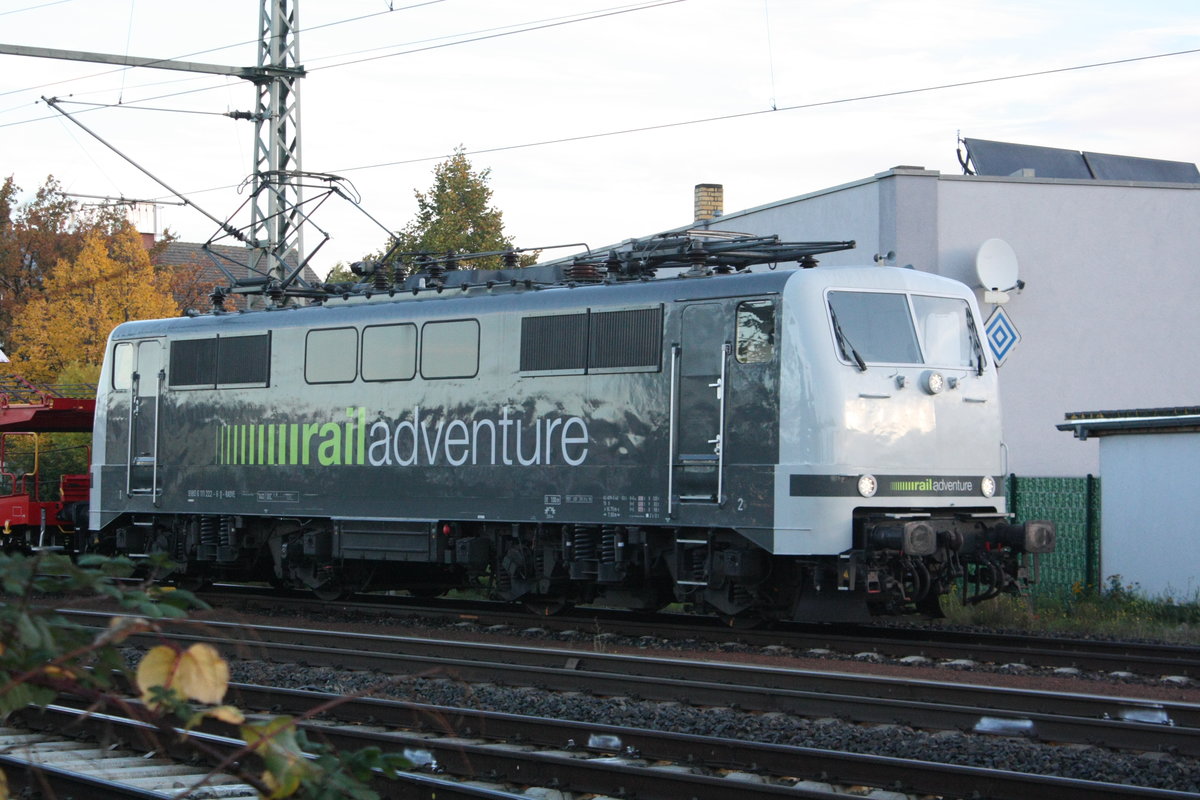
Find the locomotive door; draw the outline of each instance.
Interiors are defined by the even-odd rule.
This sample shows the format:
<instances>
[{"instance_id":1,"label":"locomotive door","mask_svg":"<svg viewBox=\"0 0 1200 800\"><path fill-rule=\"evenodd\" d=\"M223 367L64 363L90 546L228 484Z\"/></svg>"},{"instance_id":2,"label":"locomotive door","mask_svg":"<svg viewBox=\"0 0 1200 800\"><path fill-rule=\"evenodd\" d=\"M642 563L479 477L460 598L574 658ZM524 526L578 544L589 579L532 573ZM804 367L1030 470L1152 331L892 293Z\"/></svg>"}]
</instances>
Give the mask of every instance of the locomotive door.
<instances>
[{"instance_id":1,"label":"locomotive door","mask_svg":"<svg viewBox=\"0 0 1200 800\"><path fill-rule=\"evenodd\" d=\"M142 340L131 344L126 358L117 358L114 369L122 371L128 370L127 374L113 375L117 385L127 387L129 399L126 495L151 495L157 501L159 483L158 454L161 396L165 378L163 359L163 346L161 340Z\"/></svg>"},{"instance_id":2,"label":"locomotive door","mask_svg":"<svg viewBox=\"0 0 1200 800\"><path fill-rule=\"evenodd\" d=\"M726 367L730 349L728 333L729 323L726 306L718 301L685 305L681 316L679 344L673 356L673 388L675 392L674 421L675 443L672 467L673 493L680 502L723 503L723 453Z\"/></svg>"}]
</instances>

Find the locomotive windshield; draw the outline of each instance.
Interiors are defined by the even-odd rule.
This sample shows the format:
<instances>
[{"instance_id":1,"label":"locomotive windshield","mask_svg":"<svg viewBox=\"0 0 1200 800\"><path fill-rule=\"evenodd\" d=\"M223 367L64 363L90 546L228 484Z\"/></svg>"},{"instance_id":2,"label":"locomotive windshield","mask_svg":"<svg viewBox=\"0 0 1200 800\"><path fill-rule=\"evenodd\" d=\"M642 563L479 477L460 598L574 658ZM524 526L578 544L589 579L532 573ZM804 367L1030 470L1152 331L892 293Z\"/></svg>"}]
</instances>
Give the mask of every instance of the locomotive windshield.
<instances>
[{"instance_id":1,"label":"locomotive windshield","mask_svg":"<svg viewBox=\"0 0 1200 800\"><path fill-rule=\"evenodd\" d=\"M836 339L843 359L865 368L866 363L925 364L947 367L982 367L982 349L968 304L960 298L878 292L832 291L827 296Z\"/></svg>"}]
</instances>

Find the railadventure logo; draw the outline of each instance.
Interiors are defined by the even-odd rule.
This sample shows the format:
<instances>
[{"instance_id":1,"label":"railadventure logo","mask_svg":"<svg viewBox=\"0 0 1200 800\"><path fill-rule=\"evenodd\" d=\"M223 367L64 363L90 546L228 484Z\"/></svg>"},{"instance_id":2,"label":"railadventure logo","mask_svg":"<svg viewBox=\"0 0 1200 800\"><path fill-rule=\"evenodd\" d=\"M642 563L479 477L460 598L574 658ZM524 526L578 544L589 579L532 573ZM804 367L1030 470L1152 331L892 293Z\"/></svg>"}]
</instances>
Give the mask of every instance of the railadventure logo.
<instances>
[{"instance_id":1,"label":"railadventure logo","mask_svg":"<svg viewBox=\"0 0 1200 800\"><path fill-rule=\"evenodd\" d=\"M360 466L513 465L526 466L560 464L577 467L586 461L590 447L587 423L582 417L537 416L527 419L519 412L512 416L506 406L496 418L450 419L440 413L416 406L401 418L367 418L367 408L348 407L343 421L220 425L216 434L216 463L220 465L283 465Z\"/></svg>"},{"instance_id":2,"label":"railadventure logo","mask_svg":"<svg viewBox=\"0 0 1200 800\"><path fill-rule=\"evenodd\" d=\"M891 480L888 485L890 491L894 493L947 494L954 494L973 493L975 489L975 480L954 478L946 479L925 478L917 480Z\"/></svg>"}]
</instances>

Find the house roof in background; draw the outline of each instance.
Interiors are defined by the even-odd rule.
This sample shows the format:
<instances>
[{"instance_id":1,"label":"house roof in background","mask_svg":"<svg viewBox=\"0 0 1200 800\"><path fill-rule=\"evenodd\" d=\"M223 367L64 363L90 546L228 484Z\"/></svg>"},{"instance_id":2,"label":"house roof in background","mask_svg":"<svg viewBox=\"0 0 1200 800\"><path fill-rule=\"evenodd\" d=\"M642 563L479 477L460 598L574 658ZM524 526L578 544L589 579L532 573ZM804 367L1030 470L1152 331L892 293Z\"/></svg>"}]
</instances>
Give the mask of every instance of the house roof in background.
<instances>
[{"instance_id":1,"label":"house roof in background","mask_svg":"<svg viewBox=\"0 0 1200 800\"><path fill-rule=\"evenodd\" d=\"M187 266L195 266L200 268L199 281L216 285L227 285L228 279L205 250L203 244L198 243L174 241L169 243L153 258L156 266L177 268ZM250 277L255 274L248 267L242 266L248 262L249 247L213 244L208 248L220 258L225 268L238 277ZM305 266L300 276L309 284L321 283L321 279L310 267ZM286 263L294 269L299 263L296 251L290 251L285 259Z\"/></svg>"}]
</instances>

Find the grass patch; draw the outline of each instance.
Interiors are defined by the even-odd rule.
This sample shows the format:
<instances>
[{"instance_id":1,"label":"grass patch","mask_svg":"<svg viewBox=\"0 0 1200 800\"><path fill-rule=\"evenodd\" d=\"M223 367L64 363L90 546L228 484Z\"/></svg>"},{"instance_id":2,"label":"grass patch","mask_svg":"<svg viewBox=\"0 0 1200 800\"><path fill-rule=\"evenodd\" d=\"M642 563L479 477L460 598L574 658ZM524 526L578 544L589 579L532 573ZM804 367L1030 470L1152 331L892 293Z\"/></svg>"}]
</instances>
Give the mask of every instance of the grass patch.
<instances>
[{"instance_id":1,"label":"grass patch","mask_svg":"<svg viewBox=\"0 0 1200 800\"><path fill-rule=\"evenodd\" d=\"M1102 587L1090 587L1077 584L1067 592L1026 596L1007 595L975 605L964 606L959 596L953 592L941 602L947 625L968 625L1051 634L1129 639L1143 639L1200 645L1200 595L1184 601L1171 597L1147 597L1137 584L1123 584L1120 575L1115 575Z\"/></svg>"}]
</instances>

